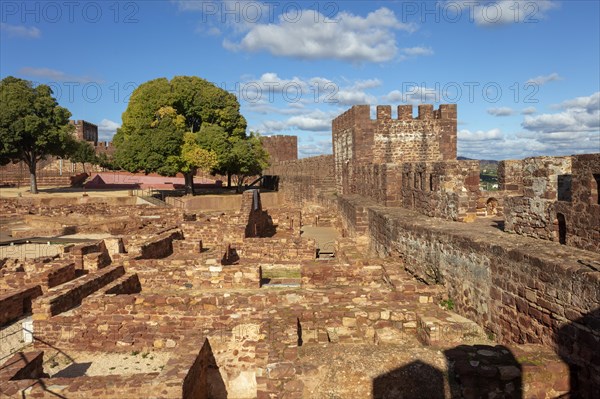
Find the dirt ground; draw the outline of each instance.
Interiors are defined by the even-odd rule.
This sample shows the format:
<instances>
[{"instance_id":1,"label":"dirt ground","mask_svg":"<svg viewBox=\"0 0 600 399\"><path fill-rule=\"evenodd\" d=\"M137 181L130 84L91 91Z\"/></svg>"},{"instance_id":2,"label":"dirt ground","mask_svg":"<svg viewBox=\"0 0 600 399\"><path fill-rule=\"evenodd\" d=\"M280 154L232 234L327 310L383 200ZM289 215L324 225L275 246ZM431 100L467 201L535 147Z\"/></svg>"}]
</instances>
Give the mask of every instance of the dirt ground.
<instances>
[{"instance_id":1,"label":"dirt ground","mask_svg":"<svg viewBox=\"0 0 600 399\"><path fill-rule=\"evenodd\" d=\"M71 352L67 353L59 352L45 354L44 371L52 377L61 377L72 378L85 375L90 376L117 375L128 375L141 373L160 372L168 362L170 354L165 352L136 352L120 353L84 352Z\"/></svg>"}]
</instances>

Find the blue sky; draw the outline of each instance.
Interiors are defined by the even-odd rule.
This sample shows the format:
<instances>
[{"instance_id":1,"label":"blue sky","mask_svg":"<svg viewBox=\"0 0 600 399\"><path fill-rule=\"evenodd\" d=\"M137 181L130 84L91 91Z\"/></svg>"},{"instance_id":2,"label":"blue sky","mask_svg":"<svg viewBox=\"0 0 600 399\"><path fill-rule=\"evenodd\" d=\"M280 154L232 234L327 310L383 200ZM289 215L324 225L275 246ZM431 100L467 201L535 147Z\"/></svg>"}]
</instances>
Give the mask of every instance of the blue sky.
<instances>
[{"instance_id":1,"label":"blue sky","mask_svg":"<svg viewBox=\"0 0 600 399\"><path fill-rule=\"evenodd\" d=\"M331 152L331 120L354 104L458 103L459 155L483 159L512 159L538 155L564 155L600 151L600 10L598 1L390 1L155 1L108 1L37 2L5 1L0 2L0 78L11 75L51 85L60 104L71 110L74 119L84 119L99 125L101 138L109 141L119 125L129 96L136 86L153 78L186 75L200 76L237 94L242 112L252 130L265 134L290 134L299 136L300 156L310 156Z\"/></svg>"}]
</instances>

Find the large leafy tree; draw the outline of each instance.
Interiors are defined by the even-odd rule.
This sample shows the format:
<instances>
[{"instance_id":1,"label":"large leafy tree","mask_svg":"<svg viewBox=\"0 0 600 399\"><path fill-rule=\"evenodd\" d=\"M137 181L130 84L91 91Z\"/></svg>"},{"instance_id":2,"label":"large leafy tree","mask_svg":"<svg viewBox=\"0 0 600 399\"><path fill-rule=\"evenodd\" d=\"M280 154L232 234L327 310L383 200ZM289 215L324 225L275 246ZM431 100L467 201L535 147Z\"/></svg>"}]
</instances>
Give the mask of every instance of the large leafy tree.
<instances>
[{"instance_id":1,"label":"large leafy tree","mask_svg":"<svg viewBox=\"0 0 600 399\"><path fill-rule=\"evenodd\" d=\"M132 95L126 111L123 115L123 124L115 136L114 141L116 147L115 162L124 169L133 172L157 173L172 176L179 172L184 174L186 182L186 192L193 192L193 177L197 169L213 169L220 163L219 154L201 143L201 132L205 126L217 126L227 139L235 137L245 138L246 122L239 112L239 104L234 95L199 77L178 76L170 81L164 78L156 79L140 85Z\"/></svg>"},{"instance_id":2,"label":"large leafy tree","mask_svg":"<svg viewBox=\"0 0 600 399\"><path fill-rule=\"evenodd\" d=\"M0 164L22 161L29 167L30 177L31 193L37 193L36 167L38 162L50 155L63 156L67 154L73 143L72 131L73 126L68 123L71 114L67 109L60 106L52 96L52 91L48 85L33 86L31 82L10 76L0 81Z\"/></svg>"}]
</instances>

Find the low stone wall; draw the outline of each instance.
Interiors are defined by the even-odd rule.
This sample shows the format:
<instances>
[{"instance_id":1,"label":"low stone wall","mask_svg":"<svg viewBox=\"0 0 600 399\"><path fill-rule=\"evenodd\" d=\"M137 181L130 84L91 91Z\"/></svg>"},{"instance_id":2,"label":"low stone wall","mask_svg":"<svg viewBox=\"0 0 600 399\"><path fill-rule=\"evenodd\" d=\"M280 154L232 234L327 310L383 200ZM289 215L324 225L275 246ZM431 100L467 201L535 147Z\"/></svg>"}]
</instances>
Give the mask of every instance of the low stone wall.
<instances>
[{"instance_id":1,"label":"low stone wall","mask_svg":"<svg viewBox=\"0 0 600 399\"><path fill-rule=\"evenodd\" d=\"M196 336L189 336L180 354L171 356L161 372L133 374L129 375L81 376L75 380L71 378L50 378L42 373L43 352L40 351L16 354L3 365L0 374L0 392L8 397L26 397L47 398L66 397L75 399L104 398L135 399L143 398L186 399L209 399L211 379L215 375L211 372L217 368L209 341ZM9 379L10 374L16 378ZM76 383L76 389L72 388Z\"/></svg>"},{"instance_id":2,"label":"low stone wall","mask_svg":"<svg viewBox=\"0 0 600 399\"><path fill-rule=\"evenodd\" d=\"M25 286L30 286L39 285L44 292L51 288L71 280L75 278L75 263L68 259L63 259L55 260L51 258L39 259L33 260L11 260L15 263L9 267L3 267L0 271L0 293L7 292L18 289Z\"/></svg>"},{"instance_id":3,"label":"low stone wall","mask_svg":"<svg viewBox=\"0 0 600 399\"><path fill-rule=\"evenodd\" d=\"M200 258L192 260L132 260L123 262L127 270L138 273L142 287L147 291L162 289L177 289L184 290L193 288L214 289L229 289L260 288L260 278L258 266L244 265L235 265L221 266L216 259L212 259L212 264L205 259Z\"/></svg>"},{"instance_id":4,"label":"low stone wall","mask_svg":"<svg viewBox=\"0 0 600 399\"><path fill-rule=\"evenodd\" d=\"M505 224L506 231L512 232L526 236L552 241L558 240L558 232L554 222L556 218L554 210L554 201L537 198L521 197L509 197L505 199L505 207L511 211L506 215Z\"/></svg>"},{"instance_id":5,"label":"low stone wall","mask_svg":"<svg viewBox=\"0 0 600 399\"><path fill-rule=\"evenodd\" d=\"M341 222L343 231L343 235L353 236L363 234L366 232L368 225L368 218L367 207L373 204L362 197L356 196L341 196L337 198L337 204L341 217Z\"/></svg>"},{"instance_id":6,"label":"low stone wall","mask_svg":"<svg viewBox=\"0 0 600 399\"><path fill-rule=\"evenodd\" d=\"M369 210L368 232L373 250L381 256L402 258L407 269L419 278L432 282L444 283L457 311L484 327L504 343L538 343L557 348L571 364L600 372L600 363L584 354L600 341L600 332L591 326L600 320L600 272L590 266L600 261L596 253L574 249L557 256L558 245L542 241L474 228L460 228L455 224L420 216L412 212L388 209L372 206ZM578 337L576 345L561 345L560 341L568 336ZM571 330L570 334L564 334L565 327Z\"/></svg>"},{"instance_id":7,"label":"low stone wall","mask_svg":"<svg viewBox=\"0 0 600 399\"><path fill-rule=\"evenodd\" d=\"M385 272L381 265L373 265L369 266L363 265L345 265L331 264L327 261L316 262L304 263L301 270L301 280L303 289L304 288L355 286L381 287L386 285L385 278Z\"/></svg>"},{"instance_id":8,"label":"low stone wall","mask_svg":"<svg viewBox=\"0 0 600 399\"><path fill-rule=\"evenodd\" d=\"M22 317L26 314L31 312L32 308L32 300L42 295L42 290L39 285L23 289L14 293L10 293L0 296L0 326L10 323Z\"/></svg>"},{"instance_id":9,"label":"low stone wall","mask_svg":"<svg viewBox=\"0 0 600 399\"><path fill-rule=\"evenodd\" d=\"M276 238L246 238L242 244L238 244L235 248L242 260L268 262L294 261L299 262L306 260L312 260L316 258L316 248L314 240L309 240L298 237L289 237L287 238L280 237Z\"/></svg>"},{"instance_id":10,"label":"low stone wall","mask_svg":"<svg viewBox=\"0 0 600 399\"><path fill-rule=\"evenodd\" d=\"M173 241L183 239L183 232L179 229L174 229L163 232L160 234L136 243L128 242L126 246L128 254L139 259L155 259L167 257L173 253Z\"/></svg>"},{"instance_id":11,"label":"low stone wall","mask_svg":"<svg viewBox=\"0 0 600 399\"><path fill-rule=\"evenodd\" d=\"M72 282L67 283L62 286L60 290L42 298L34 303L33 310L34 316L34 320L43 320L49 317L54 316L80 305L84 298L115 280L119 277L125 274L123 266L113 266L104 269L94 274L90 274Z\"/></svg>"}]
</instances>

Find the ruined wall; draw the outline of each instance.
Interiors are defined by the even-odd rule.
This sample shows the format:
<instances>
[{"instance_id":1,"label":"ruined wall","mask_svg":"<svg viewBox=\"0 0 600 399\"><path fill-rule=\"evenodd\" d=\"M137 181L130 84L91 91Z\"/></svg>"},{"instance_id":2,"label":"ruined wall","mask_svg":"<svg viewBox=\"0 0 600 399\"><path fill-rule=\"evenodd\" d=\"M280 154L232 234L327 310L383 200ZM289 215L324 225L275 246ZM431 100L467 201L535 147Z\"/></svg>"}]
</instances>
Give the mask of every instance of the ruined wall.
<instances>
[{"instance_id":1,"label":"ruined wall","mask_svg":"<svg viewBox=\"0 0 600 399\"><path fill-rule=\"evenodd\" d=\"M389 163L383 164L360 164L354 167L353 174L357 184L352 185L353 189L356 193L369 198L382 205L389 206L401 206L402 200L401 186L402 180L401 169L401 165Z\"/></svg>"},{"instance_id":2,"label":"ruined wall","mask_svg":"<svg viewBox=\"0 0 600 399\"><path fill-rule=\"evenodd\" d=\"M431 217L438 217L458 221L473 221L476 216L477 201L480 195L479 182L479 161L446 161L429 163L425 162L415 163L404 163L402 171L401 205Z\"/></svg>"},{"instance_id":3,"label":"ruined wall","mask_svg":"<svg viewBox=\"0 0 600 399\"><path fill-rule=\"evenodd\" d=\"M279 185L279 189L284 195L286 201L298 205L308 202L320 202L319 198L324 198L322 194L335 192L334 167L334 159L332 155L324 155L313 157L300 159L295 161L289 161L273 164L264 174L280 176Z\"/></svg>"},{"instance_id":4,"label":"ruined wall","mask_svg":"<svg viewBox=\"0 0 600 399\"><path fill-rule=\"evenodd\" d=\"M499 162L497 167L498 187L498 191L508 191L517 193L522 195L523 191L523 160L505 160Z\"/></svg>"},{"instance_id":5,"label":"ruined wall","mask_svg":"<svg viewBox=\"0 0 600 399\"><path fill-rule=\"evenodd\" d=\"M572 170L571 201L557 201L553 207L558 219L563 214L565 225L565 244L591 251L600 252L600 201L599 197L600 183L600 153L572 156Z\"/></svg>"},{"instance_id":6,"label":"ruined wall","mask_svg":"<svg viewBox=\"0 0 600 399\"><path fill-rule=\"evenodd\" d=\"M600 173L600 154L588 154L569 157L539 157L527 158L522 161L522 196L505 198L506 230L514 233L557 242L572 246L594 251L600 250L600 209L597 192ZM518 168L512 169L518 172Z\"/></svg>"},{"instance_id":7,"label":"ruined wall","mask_svg":"<svg viewBox=\"0 0 600 399\"><path fill-rule=\"evenodd\" d=\"M381 256L403 259L406 269L425 281L444 283L457 312L475 321L503 342L538 343L556 348L573 364L577 364L593 376L600 372L598 362L587 355L600 341L600 331L592 326L598 322L600 303L600 273L593 267L595 254L574 248L570 254L557 257L556 253L534 239L507 235L502 232L479 231L475 228L457 228L456 224L438 221L406 212L400 213L374 206L368 208L368 232L372 249ZM561 340L568 340L570 346L561 345Z\"/></svg>"},{"instance_id":8,"label":"ruined wall","mask_svg":"<svg viewBox=\"0 0 600 399\"><path fill-rule=\"evenodd\" d=\"M245 237L266 237L274 234L275 230L272 219L271 218L266 211L263 211L259 191L257 188L252 190L247 190L242 193L242 200L240 212L241 216L241 223L244 225Z\"/></svg>"},{"instance_id":9,"label":"ruined wall","mask_svg":"<svg viewBox=\"0 0 600 399\"><path fill-rule=\"evenodd\" d=\"M271 165L283 161L298 160L298 151L297 136L274 135L272 136L261 136L260 139L264 149L269 153Z\"/></svg>"},{"instance_id":10,"label":"ruined wall","mask_svg":"<svg viewBox=\"0 0 600 399\"><path fill-rule=\"evenodd\" d=\"M0 327L10 323L18 319L31 312L32 300L42 294L41 286L28 287L17 292L13 292L2 295L0 295Z\"/></svg>"}]
</instances>

